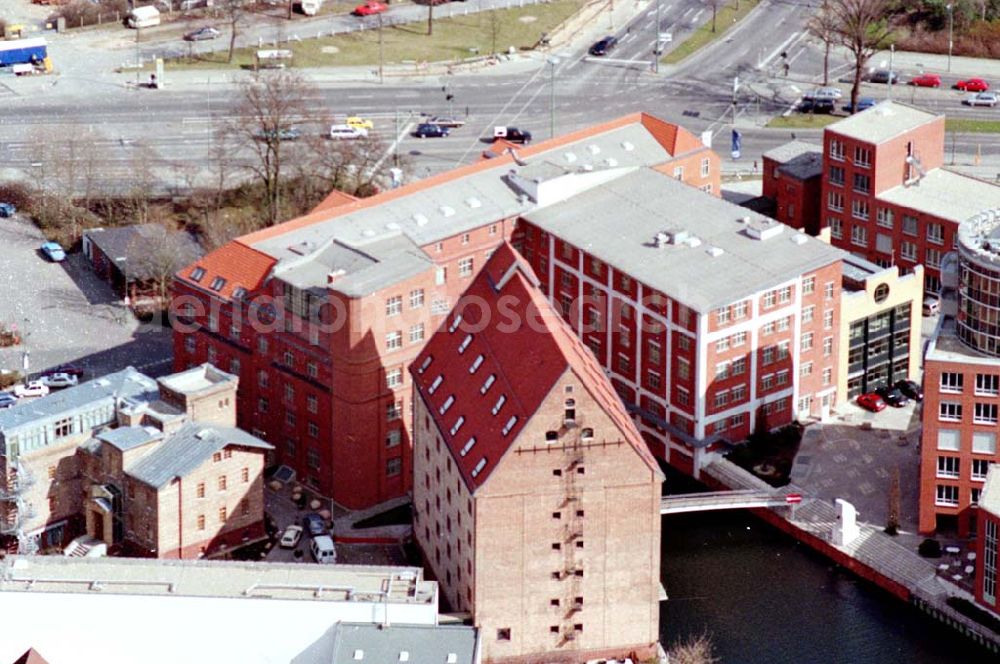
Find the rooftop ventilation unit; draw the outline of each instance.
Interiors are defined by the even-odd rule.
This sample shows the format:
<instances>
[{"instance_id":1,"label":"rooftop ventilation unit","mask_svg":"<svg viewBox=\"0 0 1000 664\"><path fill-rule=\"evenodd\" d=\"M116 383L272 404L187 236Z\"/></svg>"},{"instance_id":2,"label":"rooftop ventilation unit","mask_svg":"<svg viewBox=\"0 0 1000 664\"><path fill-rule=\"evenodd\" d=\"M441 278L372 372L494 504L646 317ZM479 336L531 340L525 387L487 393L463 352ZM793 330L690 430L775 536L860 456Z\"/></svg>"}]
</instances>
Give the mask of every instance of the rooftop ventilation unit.
<instances>
[{"instance_id":1,"label":"rooftop ventilation unit","mask_svg":"<svg viewBox=\"0 0 1000 664\"><path fill-rule=\"evenodd\" d=\"M696 236L690 236L685 240L685 244L686 244L690 247L694 248L698 247L702 244L702 240Z\"/></svg>"},{"instance_id":2,"label":"rooftop ventilation unit","mask_svg":"<svg viewBox=\"0 0 1000 664\"><path fill-rule=\"evenodd\" d=\"M327 281L328 285L332 284L340 277L346 274L346 271L343 269L339 269L328 273L327 277Z\"/></svg>"},{"instance_id":3,"label":"rooftop ventilation unit","mask_svg":"<svg viewBox=\"0 0 1000 664\"><path fill-rule=\"evenodd\" d=\"M600 147L595 144L592 144L587 146L587 150L591 153L589 154L595 155L599 154L601 151Z\"/></svg>"},{"instance_id":4,"label":"rooftop ventilation unit","mask_svg":"<svg viewBox=\"0 0 1000 664\"><path fill-rule=\"evenodd\" d=\"M692 238L687 230L671 230L669 229L658 233L654 238L654 243L657 248L661 248L667 245L678 245L684 243L690 243L690 240L697 240L697 238ZM700 239L697 243L700 244Z\"/></svg>"},{"instance_id":5,"label":"rooftop ventilation unit","mask_svg":"<svg viewBox=\"0 0 1000 664\"><path fill-rule=\"evenodd\" d=\"M399 224L395 222L390 222L385 225L385 229L392 230L398 230L401 228Z\"/></svg>"},{"instance_id":6,"label":"rooftop ventilation unit","mask_svg":"<svg viewBox=\"0 0 1000 664\"><path fill-rule=\"evenodd\" d=\"M455 209L447 205L443 205L438 208L444 217L452 217L455 213Z\"/></svg>"},{"instance_id":7,"label":"rooftop ventilation unit","mask_svg":"<svg viewBox=\"0 0 1000 664\"><path fill-rule=\"evenodd\" d=\"M568 153L564 153L564 159L565 159L567 163L573 163L577 160L577 156L576 154L571 152L566 152Z\"/></svg>"},{"instance_id":8,"label":"rooftop ventilation unit","mask_svg":"<svg viewBox=\"0 0 1000 664\"><path fill-rule=\"evenodd\" d=\"M605 159L605 162L608 167L615 167L618 165L618 161L613 158L609 157Z\"/></svg>"},{"instance_id":9,"label":"rooftop ventilation unit","mask_svg":"<svg viewBox=\"0 0 1000 664\"><path fill-rule=\"evenodd\" d=\"M465 203L469 208L473 209L480 208L482 205L481 201L477 198L473 197L468 197L470 198L465 199Z\"/></svg>"},{"instance_id":10,"label":"rooftop ventilation unit","mask_svg":"<svg viewBox=\"0 0 1000 664\"><path fill-rule=\"evenodd\" d=\"M737 220L743 224L748 224L752 221L750 216L745 216Z\"/></svg>"},{"instance_id":11,"label":"rooftop ventilation unit","mask_svg":"<svg viewBox=\"0 0 1000 664\"><path fill-rule=\"evenodd\" d=\"M374 237L376 236L376 232L372 229L365 229L362 233L363 236L369 238Z\"/></svg>"},{"instance_id":12,"label":"rooftop ventilation unit","mask_svg":"<svg viewBox=\"0 0 1000 664\"><path fill-rule=\"evenodd\" d=\"M791 238L792 242L799 246L804 245L807 241L807 236L800 233L798 233Z\"/></svg>"},{"instance_id":13,"label":"rooftop ventilation unit","mask_svg":"<svg viewBox=\"0 0 1000 664\"><path fill-rule=\"evenodd\" d=\"M204 440L211 436L211 430L207 429L203 429L196 432L196 437L200 440Z\"/></svg>"},{"instance_id":14,"label":"rooftop ventilation unit","mask_svg":"<svg viewBox=\"0 0 1000 664\"><path fill-rule=\"evenodd\" d=\"M592 172L594 169L593 165L589 164L585 164L581 166L580 171L583 172Z\"/></svg>"},{"instance_id":15,"label":"rooftop ventilation unit","mask_svg":"<svg viewBox=\"0 0 1000 664\"><path fill-rule=\"evenodd\" d=\"M766 218L761 218L745 223L745 233L751 238L764 241L781 234L784 228L783 224L775 220Z\"/></svg>"},{"instance_id":16,"label":"rooftop ventilation unit","mask_svg":"<svg viewBox=\"0 0 1000 664\"><path fill-rule=\"evenodd\" d=\"M421 213L416 213L412 215L412 218L417 225L421 227L426 225L429 221L425 215Z\"/></svg>"},{"instance_id":17,"label":"rooftop ventilation unit","mask_svg":"<svg viewBox=\"0 0 1000 664\"><path fill-rule=\"evenodd\" d=\"M631 142L627 141L623 141L620 145L621 145L622 149L626 151L626 152L630 152L634 150L634 146Z\"/></svg>"},{"instance_id":18,"label":"rooftop ventilation unit","mask_svg":"<svg viewBox=\"0 0 1000 664\"><path fill-rule=\"evenodd\" d=\"M723 249L719 247L714 246L710 246L706 248L706 252L709 256L713 257L719 257L725 253Z\"/></svg>"}]
</instances>

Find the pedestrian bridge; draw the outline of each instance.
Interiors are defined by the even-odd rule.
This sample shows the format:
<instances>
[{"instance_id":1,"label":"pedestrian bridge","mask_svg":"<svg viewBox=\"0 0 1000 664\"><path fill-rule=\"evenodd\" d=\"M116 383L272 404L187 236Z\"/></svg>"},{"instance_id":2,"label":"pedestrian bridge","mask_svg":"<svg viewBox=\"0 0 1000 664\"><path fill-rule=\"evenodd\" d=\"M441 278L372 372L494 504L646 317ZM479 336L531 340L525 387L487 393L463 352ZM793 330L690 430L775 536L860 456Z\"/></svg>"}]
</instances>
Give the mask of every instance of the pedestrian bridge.
<instances>
[{"instance_id":1,"label":"pedestrian bridge","mask_svg":"<svg viewBox=\"0 0 1000 664\"><path fill-rule=\"evenodd\" d=\"M733 491L710 492L661 497L661 514L674 514L690 512L733 509L740 509L790 506L800 501L802 497L798 494L788 494L757 490L731 490Z\"/></svg>"}]
</instances>

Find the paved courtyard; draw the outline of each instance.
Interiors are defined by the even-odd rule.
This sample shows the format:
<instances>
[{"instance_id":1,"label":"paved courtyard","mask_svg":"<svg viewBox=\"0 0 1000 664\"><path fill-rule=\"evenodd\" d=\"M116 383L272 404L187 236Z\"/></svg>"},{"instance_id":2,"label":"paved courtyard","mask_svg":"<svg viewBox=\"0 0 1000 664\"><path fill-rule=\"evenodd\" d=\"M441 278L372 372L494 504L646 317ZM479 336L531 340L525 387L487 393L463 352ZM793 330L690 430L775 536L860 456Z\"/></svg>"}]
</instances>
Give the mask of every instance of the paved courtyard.
<instances>
[{"instance_id":1,"label":"paved courtyard","mask_svg":"<svg viewBox=\"0 0 1000 664\"><path fill-rule=\"evenodd\" d=\"M30 372L35 373L58 364L71 362L87 370L86 378L102 375L131 365L154 376L169 372L172 354L170 330L157 324L142 324L131 315L114 295L109 285L97 278L81 253L73 253L62 263L50 263L37 251L44 239L38 228L21 218L0 220L0 311L0 324L17 328L25 340L20 346L0 349L0 370L21 370L24 350L30 354Z\"/></svg>"}]
</instances>

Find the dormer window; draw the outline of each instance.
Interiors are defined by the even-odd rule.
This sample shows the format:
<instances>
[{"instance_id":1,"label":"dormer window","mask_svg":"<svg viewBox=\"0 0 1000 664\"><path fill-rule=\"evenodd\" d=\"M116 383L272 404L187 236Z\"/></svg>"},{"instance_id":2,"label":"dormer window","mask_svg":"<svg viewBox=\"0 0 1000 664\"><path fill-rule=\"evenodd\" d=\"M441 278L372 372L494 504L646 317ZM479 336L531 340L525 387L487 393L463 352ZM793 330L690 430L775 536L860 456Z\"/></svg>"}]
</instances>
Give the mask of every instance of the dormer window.
<instances>
[{"instance_id":1,"label":"dormer window","mask_svg":"<svg viewBox=\"0 0 1000 664\"><path fill-rule=\"evenodd\" d=\"M471 343L473 336L472 334L468 334L463 340L460 345L458 349L460 354L465 352L465 351Z\"/></svg>"},{"instance_id":2,"label":"dormer window","mask_svg":"<svg viewBox=\"0 0 1000 664\"><path fill-rule=\"evenodd\" d=\"M449 327L449 333L454 333L455 331L461 323L463 318L461 314L457 314Z\"/></svg>"},{"instance_id":3,"label":"dormer window","mask_svg":"<svg viewBox=\"0 0 1000 664\"><path fill-rule=\"evenodd\" d=\"M480 390L481 394L486 394L495 381L496 377L495 374L490 374L485 380L483 385Z\"/></svg>"},{"instance_id":4,"label":"dormer window","mask_svg":"<svg viewBox=\"0 0 1000 664\"><path fill-rule=\"evenodd\" d=\"M220 291L224 287L226 283L226 279L219 277L215 277L211 283L210 288L214 291Z\"/></svg>"},{"instance_id":5,"label":"dormer window","mask_svg":"<svg viewBox=\"0 0 1000 664\"><path fill-rule=\"evenodd\" d=\"M233 291L233 298L238 300L242 299L246 296L247 292L246 288L240 287L236 287Z\"/></svg>"},{"instance_id":6,"label":"dormer window","mask_svg":"<svg viewBox=\"0 0 1000 664\"><path fill-rule=\"evenodd\" d=\"M501 395L496 402L492 409L492 413L495 417L502 408L506 400L506 395Z\"/></svg>"},{"instance_id":7,"label":"dormer window","mask_svg":"<svg viewBox=\"0 0 1000 664\"><path fill-rule=\"evenodd\" d=\"M482 364L484 360L484 355L480 354L473 362L469 369L469 373L472 374L478 370Z\"/></svg>"},{"instance_id":8,"label":"dormer window","mask_svg":"<svg viewBox=\"0 0 1000 664\"><path fill-rule=\"evenodd\" d=\"M205 276L206 272L204 268L200 267L196 267L191 273L190 277L193 281L198 282Z\"/></svg>"},{"instance_id":9,"label":"dormer window","mask_svg":"<svg viewBox=\"0 0 1000 664\"><path fill-rule=\"evenodd\" d=\"M454 404L455 400L454 394L449 396L442 405L439 410L439 414L444 415L450 407Z\"/></svg>"},{"instance_id":10,"label":"dormer window","mask_svg":"<svg viewBox=\"0 0 1000 664\"><path fill-rule=\"evenodd\" d=\"M439 375L435 379L430 386L428 390L429 394L433 394L443 382L443 375Z\"/></svg>"}]
</instances>

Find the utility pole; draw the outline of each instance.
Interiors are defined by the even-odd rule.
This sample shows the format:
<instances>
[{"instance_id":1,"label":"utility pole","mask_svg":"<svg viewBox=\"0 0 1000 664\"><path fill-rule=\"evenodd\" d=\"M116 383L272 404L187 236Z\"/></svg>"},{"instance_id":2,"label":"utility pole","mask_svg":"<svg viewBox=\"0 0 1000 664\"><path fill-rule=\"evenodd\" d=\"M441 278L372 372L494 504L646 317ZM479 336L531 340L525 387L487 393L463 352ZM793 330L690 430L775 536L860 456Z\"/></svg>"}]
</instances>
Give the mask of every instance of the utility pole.
<instances>
[{"instance_id":1,"label":"utility pole","mask_svg":"<svg viewBox=\"0 0 1000 664\"><path fill-rule=\"evenodd\" d=\"M399 110L396 106L394 114L394 121L395 129L393 147L393 165L398 168L399 164L398 153L399 136L400 132L399 123Z\"/></svg>"},{"instance_id":2,"label":"utility pole","mask_svg":"<svg viewBox=\"0 0 1000 664\"><path fill-rule=\"evenodd\" d=\"M946 7L949 17L949 26L948 49L947 70L950 74L952 66L953 38L953 15L954 5L950 2Z\"/></svg>"},{"instance_id":3,"label":"utility pole","mask_svg":"<svg viewBox=\"0 0 1000 664\"><path fill-rule=\"evenodd\" d=\"M555 137L555 132L555 66L559 63L559 59L554 57L550 57L546 60L550 67L550 137Z\"/></svg>"},{"instance_id":4,"label":"utility pole","mask_svg":"<svg viewBox=\"0 0 1000 664\"><path fill-rule=\"evenodd\" d=\"M655 26L654 31L654 48L653 71L658 74L658 64L660 52L660 15L661 7L660 0L656 0Z\"/></svg>"},{"instance_id":5,"label":"utility pole","mask_svg":"<svg viewBox=\"0 0 1000 664\"><path fill-rule=\"evenodd\" d=\"M383 16L380 12L378 15L378 28L379 50L379 66L378 70L379 74L379 80L380 84L384 83L384 77L383 79L384 71L383 66L384 62L383 55Z\"/></svg>"}]
</instances>

